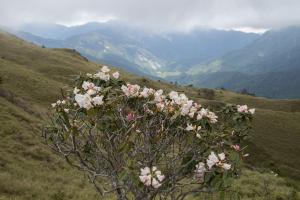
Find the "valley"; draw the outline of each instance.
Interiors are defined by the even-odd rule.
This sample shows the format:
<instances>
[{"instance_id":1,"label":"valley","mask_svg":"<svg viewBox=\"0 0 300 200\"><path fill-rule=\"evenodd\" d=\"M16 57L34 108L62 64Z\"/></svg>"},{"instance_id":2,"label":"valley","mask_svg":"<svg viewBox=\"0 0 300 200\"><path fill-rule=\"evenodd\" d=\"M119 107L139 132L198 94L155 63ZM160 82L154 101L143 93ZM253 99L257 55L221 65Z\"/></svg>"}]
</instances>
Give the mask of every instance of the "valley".
<instances>
[{"instance_id":1,"label":"valley","mask_svg":"<svg viewBox=\"0 0 300 200\"><path fill-rule=\"evenodd\" d=\"M119 67L127 71L153 79L159 79L184 85L193 85L198 87L215 88L223 88L238 92L243 91L263 97L279 99L295 99L300 97L300 90L298 89L300 68L300 27L295 26L279 29L270 30L263 34L246 33L235 31L199 28L187 33L181 32L157 33L145 31L132 26L128 26L116 21L104 23L97 23L93 22L78 26L68 27L50 24L41 25L37 24L28 25L13 33L26 40L41 46L55 48L68 48L75 49L90 60Z\"/></svg>"}]
</instances>

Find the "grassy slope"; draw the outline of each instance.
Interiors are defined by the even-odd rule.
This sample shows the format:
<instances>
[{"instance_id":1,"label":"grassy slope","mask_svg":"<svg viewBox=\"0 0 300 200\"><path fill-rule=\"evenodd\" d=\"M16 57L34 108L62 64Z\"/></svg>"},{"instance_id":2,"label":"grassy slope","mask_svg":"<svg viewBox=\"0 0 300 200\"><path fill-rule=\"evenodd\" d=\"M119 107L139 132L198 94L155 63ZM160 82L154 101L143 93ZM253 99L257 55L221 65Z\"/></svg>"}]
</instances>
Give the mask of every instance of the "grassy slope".
<instances>
[{"instance_id":1,"label":"grassy slope","mask_svg":"<svg viewBox=\"0 0 300 200\"><path fill-rule=\"evenodd\" d=\"M252 151L252 156L249 158L251 163L255 163L258 166L266 166L276 171L280 174L289 176L300 180L300 160L297 155L300 151L300 100L273 100L237 94L232 92L226 92L221 94L222 91L218 91L219 93L217 99L227 102L239 104L242 103L246 104L257 109L254 122L254 131L252 139L252 145L250 147L249 151Z\"/></svg>"},{"instance_id":2,"label":"grassy slope","mask_svg":"<svg viewBox=\"0 0 300 200\"><path fill-rule=\"evenodd\" d=\"M75 52L65 49L48 49L35 46L8 34L0 33L0 120L1 124L0 135L0 199L91 199L95 197L95 193L92 187L84 181L81 174L65 165L64 161L52 153L42 142L39 129L44 121L49 104L57 99L59 95L59 88L64 87L72 81L72 75L95 71L100 67L96 64L88 61ZM246 103L258 109L254 124L253 145L249 145L252 153L249 161L257 166L270 166L281 174L300 180L299 173L300 160L296 157L300 149L299 139L300 127L300 101L276 101L240 95L225 91L216 91L215 100L211 101L206 99L207 96L205 90L188 87L181 87L165 83L152 81L126 73L122 73L128 81L161 89L183 91L190 97L204 104L218 104L223 102ZM277 179L272 183L284 185L281 180ZM256 176L270 177L270 175L256 174Z\"/></svg>"}]
</instances>

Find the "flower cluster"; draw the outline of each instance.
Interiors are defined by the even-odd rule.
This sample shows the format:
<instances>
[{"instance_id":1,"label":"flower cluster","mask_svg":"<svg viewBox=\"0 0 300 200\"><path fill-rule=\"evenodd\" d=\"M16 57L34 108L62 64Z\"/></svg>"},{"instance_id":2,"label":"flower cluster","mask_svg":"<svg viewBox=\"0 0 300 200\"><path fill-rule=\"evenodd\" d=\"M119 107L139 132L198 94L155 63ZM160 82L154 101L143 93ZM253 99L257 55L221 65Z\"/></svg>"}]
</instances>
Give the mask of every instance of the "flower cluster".
<instances>
[{"instance_id":1,"label":"flower cluster","mask_svg":"<svg viewBox=\"0 0 300 200\"><path fill-rule=\"evenodd\" d=\"M202 162L200 162L195 166L196 168L194 172L195 172L195 177L203 181L204 177L206 171L209 169L210 170L215 166L221 167L225 170L229 170L231 169L231 165L227 163L225 163L225 154L223 153L221 153L217 155L213 152L211 152L206 161L206 164ZM207 170L206 166L207 165L208 168Z\"/></svg>"},{"instance_id":2,"label":"flower cluster","mask_svg":"<svg viewBox=\"0 0 300 200\"><path fill-rule=\"evenodd\" d=\"M138 97L140 95L139 90L140 90L140 86L136 84L134 85L128 83L127 86L123 85L122 86L121 88L124 93L127 97Z\"/></svg>"},{"instance_id":3,"label":"flower cluster","mask_svg":"<svg viewBox=\"0 0 300 200\"><path fill-rule=\"evenodd\" d=\"M215 113L208 110L202 107L198 104L192 100L189 100L185 94L179 94L175 91L171 91L168 96L164 95L162 89L156 90L149 88L145 87L140 91L141 87L137 84L133 85L128 83L127 85L122 85L121 89L126 96L130 98L135 97L152 98L155 103L158 110L163 111L174 112L175 110L179 110L181 116L187 116L192 119L195 118L199 120L206 118L212 123L216 123L218 118ZM186 129L187 131L196 130L196 126L190 124ZM201 127L198 127L197 130L201 130Z\"/></svg>"},{"instance_id":4,"label":"flower cluster","mask_svg":"<svg viewBox=\"0 0 300 200\"><path fill-rule=\"evenodd\" d=\"M56 106L65 105L66 103L66 101L64 100L57 100L57 102L56 103L52 103L51 105L54 109Z\"/></svg>"},{"instance_id":5,"label":"flower cluster","mask_svg":"<svg viewBox=\"0 0 300 200\"><path fill-rule=\"evenodd\" d=\"M226 170L229 170L231 167L231 165L227 163L225 163L225 154L223 153L218 154L218 157L214 152L210 152L212 153L208 156L207 163L208 167L210 170L213 166L217 165L215 166L221 167Z\"/></svg>"},{"instance_id":6,"label":"flower cluster","mask_svg":"<svg viewBox=\"0 0 300 200\"><path fill-rule=\"evenodd\" d=\"M84 88L85 93L83 94L78 93L80 90L76 88L74 89L75 99L79 107L84 108L88 110L94 106L102 105L104 103L103 101L103 97L105 96L101 95L99 97L99 93L101 90L101 88L94 85L94 83L86 81L84 81L82 85L83 90Z\"/></svg>"},{"instance_id":7,"label":"flower cluster","mask_svg":"<svg viewBox=\"0 0 300 200\"><path fill-rule=\"evenodd\" d=\"M161 171L157 169L158 168L154 166L150 169L149 167L141 168L140 170L140 174L139 178L142 183L146 186L151 186L156 189L160 187L161 186L161 182L165 179L165 177L161 172Z\"/></svg>"},{"instance_id":8,"label":"flower cluster","mask_svg":"<svg viewBox=\"0 0 300 200\"><path fill-rule=\"evenodd\" d=\"M94 78L99 78L101 80L108 81L110 79L110 75L107 73L111 70L106 66L103 66L99 72L93 75Z\"/></svg>"},{"instance_id":9,"label":"flower cluster","mask_svg":"<svg viewBox=\"0 0 300 200\"><path fill-rule=\"evenodd\" d=\"M237 105L237 111L240 113L245 113L254 114L255 113L255 109L254 108L250 109L249 109L247 105Z\"/></svg>"},{"instance_id":10,"label":"flower cluster","mask_svg":"<svg viewBox=\"0 0 300 200\"><path fill-rule=\"evenodd\" d=\"M82 87L85 93L83 94L79 94L80 90L76 87L75 87L73 92L75 95L75 100L79 107L84 108L88 110L95 106L99 106L104 104L103 100L104 96L99 94L101 91L101 87L95 86L94 82L85 81L82 83ZM110 73L109 75L110 70L107 66L103 66L100 71L93 75L86 75L89 77L95 78L99 78L100 80L109 81L110 79ZM115 79L119 79L119 72L117 71L112 74Z\"/></svg>"},{"instance_id":11,"label":"flower cluster","mask_svg":"<svg viewBox=\"0 0 300 200\"><path fill-rule=\"evenodd\" d=\"M203 108L200 108L202 109L198 112L197 119L197 120L201 120L201 119L206 117L207 118L209 119L211 123L215 123L217 122L217 118L219 118L215 115L216 114L212 112L207 109Z\"/></svg>"},{"instance_id":12,"label":"flower cluster","mask_svg":"<svg viewBox=\"0 0 300 200\"><path fill-rule=\"evenodd\" d=\"M102 88L97 86L92 82L88 81L83 81L81 88L79 88L75 87L73 91L74 97L76 103L74 103L75 107L77 104L80 108L84 108L88 110L96 106L99 106L104 104L103 100L104 96L100 94ZM100 70L100 71L94 74L87 74L87 77L94 79L99 79L107 82L108 81L110 80L110 73L109 75L110 70L107 66L103 66ZM66 104L65 100L59 100L55 103L51 104L53 108L54 107ZM117 71L112 74L112 75L114 79L118 79L119 77L119 72ZM64 109L66 113L67 112L69 111L68 109ZM83 93L79 92L83 91Z\"/></svg>"},{"instance_id":13,"label":"flower cluster","mask_svg":"<svg viewBox=\"0 0 300 200\"><path fill-rule=\"evenodd\" d=\"M155 91L151 88L144 87L142 91L140 93L139 97L147 98L151 95L153 95Z\"/></svg>"}]
</instances>

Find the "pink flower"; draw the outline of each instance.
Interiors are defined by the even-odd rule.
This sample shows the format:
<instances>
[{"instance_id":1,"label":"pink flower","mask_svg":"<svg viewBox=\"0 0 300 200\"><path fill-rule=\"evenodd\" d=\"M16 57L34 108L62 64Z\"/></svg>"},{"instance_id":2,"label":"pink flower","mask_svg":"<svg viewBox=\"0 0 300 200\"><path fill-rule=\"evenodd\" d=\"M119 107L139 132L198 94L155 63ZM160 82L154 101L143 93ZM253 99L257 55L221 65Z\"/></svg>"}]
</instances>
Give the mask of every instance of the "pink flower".
<instances>
[{"instance_id":1,"label":"pink flower","mask_svg":"<svg viewBox=\"0 0 300 200\"><path fill-rule=\"evenodd\" d=\"M132 121L136 119L136 118L135 114L130 112L126 117L126 118L128 121Z\"/></svg>"},{"instance_id":2,"label":"pink flower","mask_svg":"<svg viewBox=\"0 0 300 200\"><path fill-rule=\"evenodd\" d=\"M237 151L241 150L240 149L240 147L237 143L236 145L232 145L232 148L236 150Z\"/></svg>"}]
</instances>

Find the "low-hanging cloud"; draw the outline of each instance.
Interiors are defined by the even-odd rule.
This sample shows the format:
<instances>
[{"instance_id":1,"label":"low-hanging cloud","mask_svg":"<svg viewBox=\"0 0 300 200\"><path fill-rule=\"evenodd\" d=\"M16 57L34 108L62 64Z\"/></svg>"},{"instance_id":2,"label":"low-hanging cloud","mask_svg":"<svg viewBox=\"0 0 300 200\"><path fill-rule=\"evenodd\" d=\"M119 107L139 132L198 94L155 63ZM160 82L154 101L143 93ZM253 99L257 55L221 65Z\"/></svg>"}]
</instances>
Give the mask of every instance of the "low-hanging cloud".
<instances>
[{"instance_id":1,"label":"low-hanging cloud","mask_svg":"<svg viewBox=\"0 0 300 200\"><path fill-rule=\"evenodd\" d=\"M221 28L226 28L249 27L260 29L261 28L276 28L291 25L296 25L300 24L300 0L83 0L0 0L0 25L11 26L17 26L26 23L42 22L67 24L67 25L83 23L90 21L105 21L111 19L120 20L135 25L154 30L188 30L198 26Z\"/></svg>"}]
</instances>

